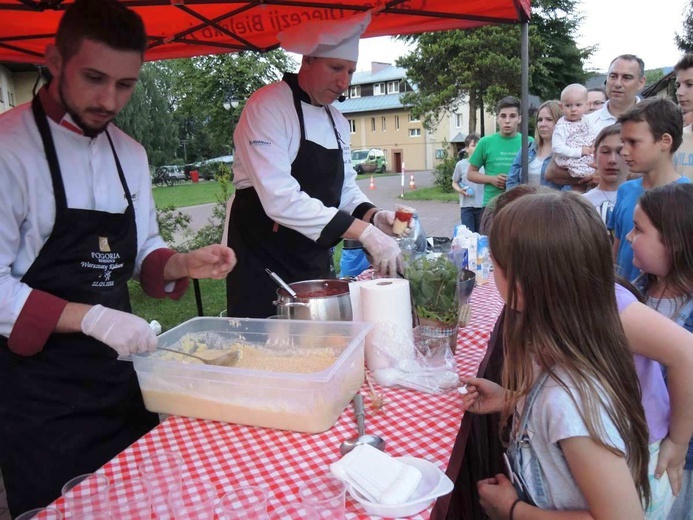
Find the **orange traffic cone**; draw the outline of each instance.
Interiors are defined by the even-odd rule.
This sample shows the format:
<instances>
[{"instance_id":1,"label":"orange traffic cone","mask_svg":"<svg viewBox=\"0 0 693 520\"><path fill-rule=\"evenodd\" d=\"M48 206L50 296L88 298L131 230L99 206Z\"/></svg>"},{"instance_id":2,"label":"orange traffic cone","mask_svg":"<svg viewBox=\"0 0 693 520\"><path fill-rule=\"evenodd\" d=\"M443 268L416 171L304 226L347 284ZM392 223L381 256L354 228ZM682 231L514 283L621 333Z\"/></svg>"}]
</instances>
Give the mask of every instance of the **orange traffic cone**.
<instances>
[{"instance_id":1,"label":"orange traffic cone","mask_svg":"<svg viewBox=\"0 0 693 520\"><path fill-rule=\"evenodd\" d=\"M374 180L374 176L372 174L369 187L370 190L375 190L376 188Z\"/></svg>"},{"instance_id":2,"label":"orange traffic cone","mask_svg":"<svg viewBox=\"0 0 693 520\"><path fill-rule=\"evenodd\" d=\"M416 189L416 186L413 173L411 173L410 176L409 188L412 189Z\"/></svg>"}]
</instances>

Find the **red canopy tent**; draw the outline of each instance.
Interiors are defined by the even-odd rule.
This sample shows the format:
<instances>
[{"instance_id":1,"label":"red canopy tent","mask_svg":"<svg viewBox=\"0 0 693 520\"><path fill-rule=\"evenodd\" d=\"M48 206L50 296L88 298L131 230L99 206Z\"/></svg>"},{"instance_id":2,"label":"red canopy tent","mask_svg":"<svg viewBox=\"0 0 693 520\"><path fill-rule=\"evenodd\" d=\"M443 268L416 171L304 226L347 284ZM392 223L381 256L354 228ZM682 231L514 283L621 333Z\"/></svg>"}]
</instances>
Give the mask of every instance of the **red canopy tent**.
<instances>
[{"instance_id":1,"label":"red canopy tent","mask_svg":"<svg viewBox=\"0 0 693 520\"><path fill-rule=\"evenodd\" d=\"M364 37L470 28L491 23L518 23L528 21L530 14L530 0L342 0L337 2L297 0L120 0L140 14L144 20L151 42L146 57L148 61L245 50L267 51L278 47L277 33L286 28L311 19L340 19L372 8L376 12ZM71 2L60 0L0 0L0 61L40 63L46 46L52 41L62 12Z\"/></svg>"},{"instance_id":2,"label":"red canopy tent","mask_svg":"<svg viewBox=\"0 0 693 520\"><path fill-rule=\"evenodd\" d=\"M147 61L250 50L264 52L278 47L277 34L282 30L312 19L336 20L370 9L374 10L373 19L363 37L429 32L434 31L471 28L487 24L522 23L522 96L523 172L527 171L528 27L531 10L530 0L344 0L337 2L310 0L119 0L142 16L150 39L150 47L146 54ZM42 63L45 46L52 42L63 10L72 2L61 0L0 0L0 62Z\"/></svg>"}]
</instances>

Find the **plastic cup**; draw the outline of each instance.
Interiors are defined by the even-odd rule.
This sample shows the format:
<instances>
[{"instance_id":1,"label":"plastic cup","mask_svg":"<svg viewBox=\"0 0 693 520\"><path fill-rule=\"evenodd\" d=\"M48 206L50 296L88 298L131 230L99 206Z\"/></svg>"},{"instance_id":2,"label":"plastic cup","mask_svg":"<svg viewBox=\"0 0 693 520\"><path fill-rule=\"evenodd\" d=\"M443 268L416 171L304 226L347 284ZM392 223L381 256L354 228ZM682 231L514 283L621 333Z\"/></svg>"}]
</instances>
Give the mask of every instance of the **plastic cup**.
<instances>
[{"instance_id":1,"label":"plastic cup","mask_svg":"<svg viewBox=\"0 0 693 520\"><path fill-rule=\"evenodd\" d=\"M206 480L184 482L177 491L172 491L169 496L168 500L169 506L175 520L214 520L214 503L217 498L216 487L210 482Z\"/></svg>"},{"instance_id":2,"label":"plastic cup","mask_svg":"<svg viewBox=\"0 0 693 520\"><path fill-rule=\"evenodd\" d=\"M310 507L303 504L285 504L276 507L269 517L269 520L319 520L320 518L317 512Z\"/></svg>"},{"instance_id":3,"label":"plastic cup","mask_svg":"<svg viewBox=\"0 0 693 520\"><path fill-rule=\"evenodd\" d=\"M403 205L397 203L395 211L395 217L392 230L395 235L401 236L407 229L415 211L413 208Z\"/></svg>"},{"instance_id":4,"label":"plastic cup","mask_svg":"<svg viewBox=\"0 0 693 520\"><path fill-rule=\"evenodd\" d=\"M90 473L75 477L66 483L62 489L62 496L64 497L66 506L66 513L69 517L108 514L108 491L110 487L110 482L108 478L103 475L95 473Z\"/></svg>"},{"instance_id":5,"label":"plastic cup","mask_svg":"<svg viewBox=\"0 0 693 520\"><path fill-rule=\"evenodd\" d=\"M150 520L151 516L151 504L148 491L145 483L139 479L130 479L121 481L112 485L108 492L109 506L109 510L112 518L120 518L132 520Z\"/></svg>"},{"instance_id":6,"label":"plastic cup","mask_svg":"<svg viewBox=\"0 0 693 520\"><path fill-rule=\"evenodd\" d=\"M63 520L63 514L57 509L50 507L46 508L40 508L31 510L24 513L18 516L15 520Z\"/></svg>"},{"instance_id":7,"label":"plastic cup","mask_svg":"<svg viewBox=\"0 0 693 520\"><path fill-rule=\"evenodd\" d=\"M182 482L181 478L183 462L182 458L177 453L162 451L154 454L141 462L138 468L141 477L147 488L151 505L158 518L168 519L172 518L172 513L169 509L168 502L168 498L172 491L179 491Z\"/></svg>"},{"instance_id":8,"label":"plastic cup","mask_svg":"<svg viewBox=\"0 0 693 520\"><path fill-rule=\"evenodd\" d=\"M299 494L302 503L318 513L318 518L328 520L343 520L345 515L345 500L346 488L343 482L331 476L327 475L313 478L303 483L299 490Z\"/></svg>"},{"instance_id":9,"label":"plastic cup","mask_svg":"<svg viewBox=\"0 0 693 520\"><path fill-rule=\"evenodd\" d=\"M267 504L268 494L265 489L257 486L247 486L233 489L221 498L221 504L222 514L224 520L267 520Z\"/></svg>"}]
</instances>

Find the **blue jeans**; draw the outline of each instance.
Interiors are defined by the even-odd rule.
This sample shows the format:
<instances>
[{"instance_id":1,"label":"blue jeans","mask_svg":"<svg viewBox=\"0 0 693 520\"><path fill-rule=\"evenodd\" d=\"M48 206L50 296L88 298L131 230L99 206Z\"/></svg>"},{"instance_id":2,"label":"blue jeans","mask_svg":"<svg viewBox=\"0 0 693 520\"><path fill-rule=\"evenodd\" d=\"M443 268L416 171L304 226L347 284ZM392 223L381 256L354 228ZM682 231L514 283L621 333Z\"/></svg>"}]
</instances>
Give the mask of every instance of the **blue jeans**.
<instances>
[{"instance_id":1,"label":"blue jeans","mask_svg":"<svg viewBox=\"0 0 693 520\"><path fill-rule=\"evenodd\" d=\"M480 233L480 228L483 212L485 208L467 207L460 207L461 219L461 224L467 227L471 232L475 232Z\"/></svg>"}]
</instances>

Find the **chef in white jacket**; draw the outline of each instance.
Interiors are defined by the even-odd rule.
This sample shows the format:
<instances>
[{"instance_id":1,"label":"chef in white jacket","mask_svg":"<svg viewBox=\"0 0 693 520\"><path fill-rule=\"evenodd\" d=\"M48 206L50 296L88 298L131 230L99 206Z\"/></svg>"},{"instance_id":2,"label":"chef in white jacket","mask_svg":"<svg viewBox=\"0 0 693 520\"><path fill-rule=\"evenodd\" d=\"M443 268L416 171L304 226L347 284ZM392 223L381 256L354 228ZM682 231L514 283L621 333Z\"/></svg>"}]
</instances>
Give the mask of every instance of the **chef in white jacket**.
<instances>
[{"instance_id":1,"label":"chef in white jacket","mask_svg":"<svg viewBox=\"0 0 693 520\"><path fill-rule=\"evenodd\" d=\"M348 121L333 105L348 87L358 59L358 40L370 21L370 12L347 17L341 22L307 22L280 33L279 38L283 49L304 55L298 74L285 74L282 81L266 86L252 95L244 109L234 134L236 149L234 169L235 198L231 209L227 243L236 253L237 265L227 278L228 315L239 317L266 317L275 313L276 285L266 274L265 268L272 269L288 282L329 277L331 261L330 249L343 238L358 239L373 258L374 267L382 273L395 276L400 260L400 252L393 233L394 212L376 209L355 183L356 174L351 165Z\"/></svg>"}]
</instances>

